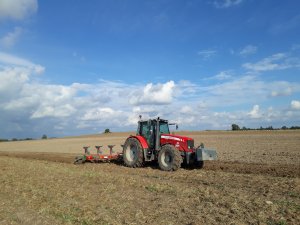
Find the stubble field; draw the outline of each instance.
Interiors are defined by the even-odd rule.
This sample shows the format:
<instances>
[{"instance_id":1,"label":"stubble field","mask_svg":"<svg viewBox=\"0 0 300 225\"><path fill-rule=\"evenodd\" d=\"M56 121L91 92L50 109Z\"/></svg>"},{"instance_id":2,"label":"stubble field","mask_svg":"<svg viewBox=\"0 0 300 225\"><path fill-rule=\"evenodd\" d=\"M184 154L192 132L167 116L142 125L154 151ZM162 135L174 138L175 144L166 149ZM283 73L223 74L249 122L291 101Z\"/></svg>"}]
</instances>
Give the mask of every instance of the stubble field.
<instances>
[{"instance_id":1,"label":"stubble field","mask_svg":"<svg viewBox=\"0 0 300 225\"><path fill-rule=\"evenodd\" d=\"M300 131L247 131L241 132L219 131L208 132L181 132L177 134L193 137L197 144L205 143L206 147L216 149L218 153L218 161L205 163L204 169L182 168L175 172L164 172L159 170L156 164L150 164L143 168L133 169L112 163L73 165L74 156L82 154L82 146L88 146L102 145L107 149L107 144L115 144L115 151L121 151L121 145L130 133L116 133L56 139L0 143L0 224L187 224L300 224Z\"/></svg>"}]
</instances>

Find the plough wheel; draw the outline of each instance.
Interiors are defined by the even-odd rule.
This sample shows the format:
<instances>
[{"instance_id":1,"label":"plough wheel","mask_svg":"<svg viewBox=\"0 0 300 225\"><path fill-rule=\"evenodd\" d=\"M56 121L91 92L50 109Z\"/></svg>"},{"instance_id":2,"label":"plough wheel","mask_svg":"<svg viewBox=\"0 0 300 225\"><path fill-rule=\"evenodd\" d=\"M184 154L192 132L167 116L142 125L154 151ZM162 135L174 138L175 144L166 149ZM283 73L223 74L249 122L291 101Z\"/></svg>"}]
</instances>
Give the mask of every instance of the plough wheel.
<instances>
[{"instance_id":1,"label":"plough wheel","mask_svg":"<svg viewBox=\"0 0 300 225\"><path fill-rule=\"evenodd\" d=\"M74 163L75 164L83 164L84 162L84 161L83 157L79 156L75 158Z\"/></svg>"}]
</instances>

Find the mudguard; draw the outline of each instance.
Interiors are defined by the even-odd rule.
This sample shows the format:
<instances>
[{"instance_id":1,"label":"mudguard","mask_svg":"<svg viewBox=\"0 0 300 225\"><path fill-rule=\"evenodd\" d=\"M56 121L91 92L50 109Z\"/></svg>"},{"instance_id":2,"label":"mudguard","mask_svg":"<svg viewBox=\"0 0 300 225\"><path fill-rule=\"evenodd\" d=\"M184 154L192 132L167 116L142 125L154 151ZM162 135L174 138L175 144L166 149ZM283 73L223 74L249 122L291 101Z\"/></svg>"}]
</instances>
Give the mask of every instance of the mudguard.
<instances>
[{"instance_id":1,"label":"mudguard","mask_svg":"<svg viewBox=\"0 0 300 225\"><path fill-rule=\"evenodd\" d=\"M131 136L127 138L134 138L138 139L139 143L140 142L143 149L148 149L149 147L147 141L143 136L138 135L134 136Z\"/></svg>"}]
</instances>

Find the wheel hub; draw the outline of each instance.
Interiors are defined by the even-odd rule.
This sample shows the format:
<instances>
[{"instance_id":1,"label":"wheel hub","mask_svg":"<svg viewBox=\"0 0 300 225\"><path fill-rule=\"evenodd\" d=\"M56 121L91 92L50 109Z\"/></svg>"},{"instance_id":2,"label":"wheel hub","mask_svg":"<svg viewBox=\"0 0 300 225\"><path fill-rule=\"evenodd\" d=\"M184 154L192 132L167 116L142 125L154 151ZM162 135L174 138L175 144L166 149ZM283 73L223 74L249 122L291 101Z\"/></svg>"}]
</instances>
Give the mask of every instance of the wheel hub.
<instances>
[{"instance_id":1,"label":"wheel hub","mask_svg":"<svg viewBox=\"0 0 300 225\"><path fill-rule=\"evenodd\" d=\"M136 157L137 153L137 149L136 146L130 145L132 146L128 146L126 150L126 156L127 160L131 162L134 161L137 156Z\"/></svg>"},{"instance_id":2,"label":"wheel hub","mask_svg":"<svg viewBox=\"0 0 300 225\"><path fill-rule=\"evenodd\" d=\"M169 167L173 160L173 158L168 152L165 152L161 155L162 159L162 163L165 167Z\"/></svg>"}]
</instances>

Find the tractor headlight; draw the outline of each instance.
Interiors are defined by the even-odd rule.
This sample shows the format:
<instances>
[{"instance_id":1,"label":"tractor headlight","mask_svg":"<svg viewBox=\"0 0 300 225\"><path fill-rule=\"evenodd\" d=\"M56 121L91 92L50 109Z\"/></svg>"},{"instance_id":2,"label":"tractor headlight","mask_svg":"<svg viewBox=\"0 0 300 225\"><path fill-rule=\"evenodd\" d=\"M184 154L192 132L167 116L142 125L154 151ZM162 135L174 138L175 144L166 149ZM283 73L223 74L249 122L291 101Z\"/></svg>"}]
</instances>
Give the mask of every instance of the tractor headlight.
<instances>
[{"instance_id":1,"label":"tractor headlight","mask_svg":"<svg viewBox=\"0 0 300 225\"><path fill-rule=\"evenodd\" d=\"M193 149L194 147L194 140L188 140L187 143L187 145L189 149Z\"/></svg>"}]
</instances>

